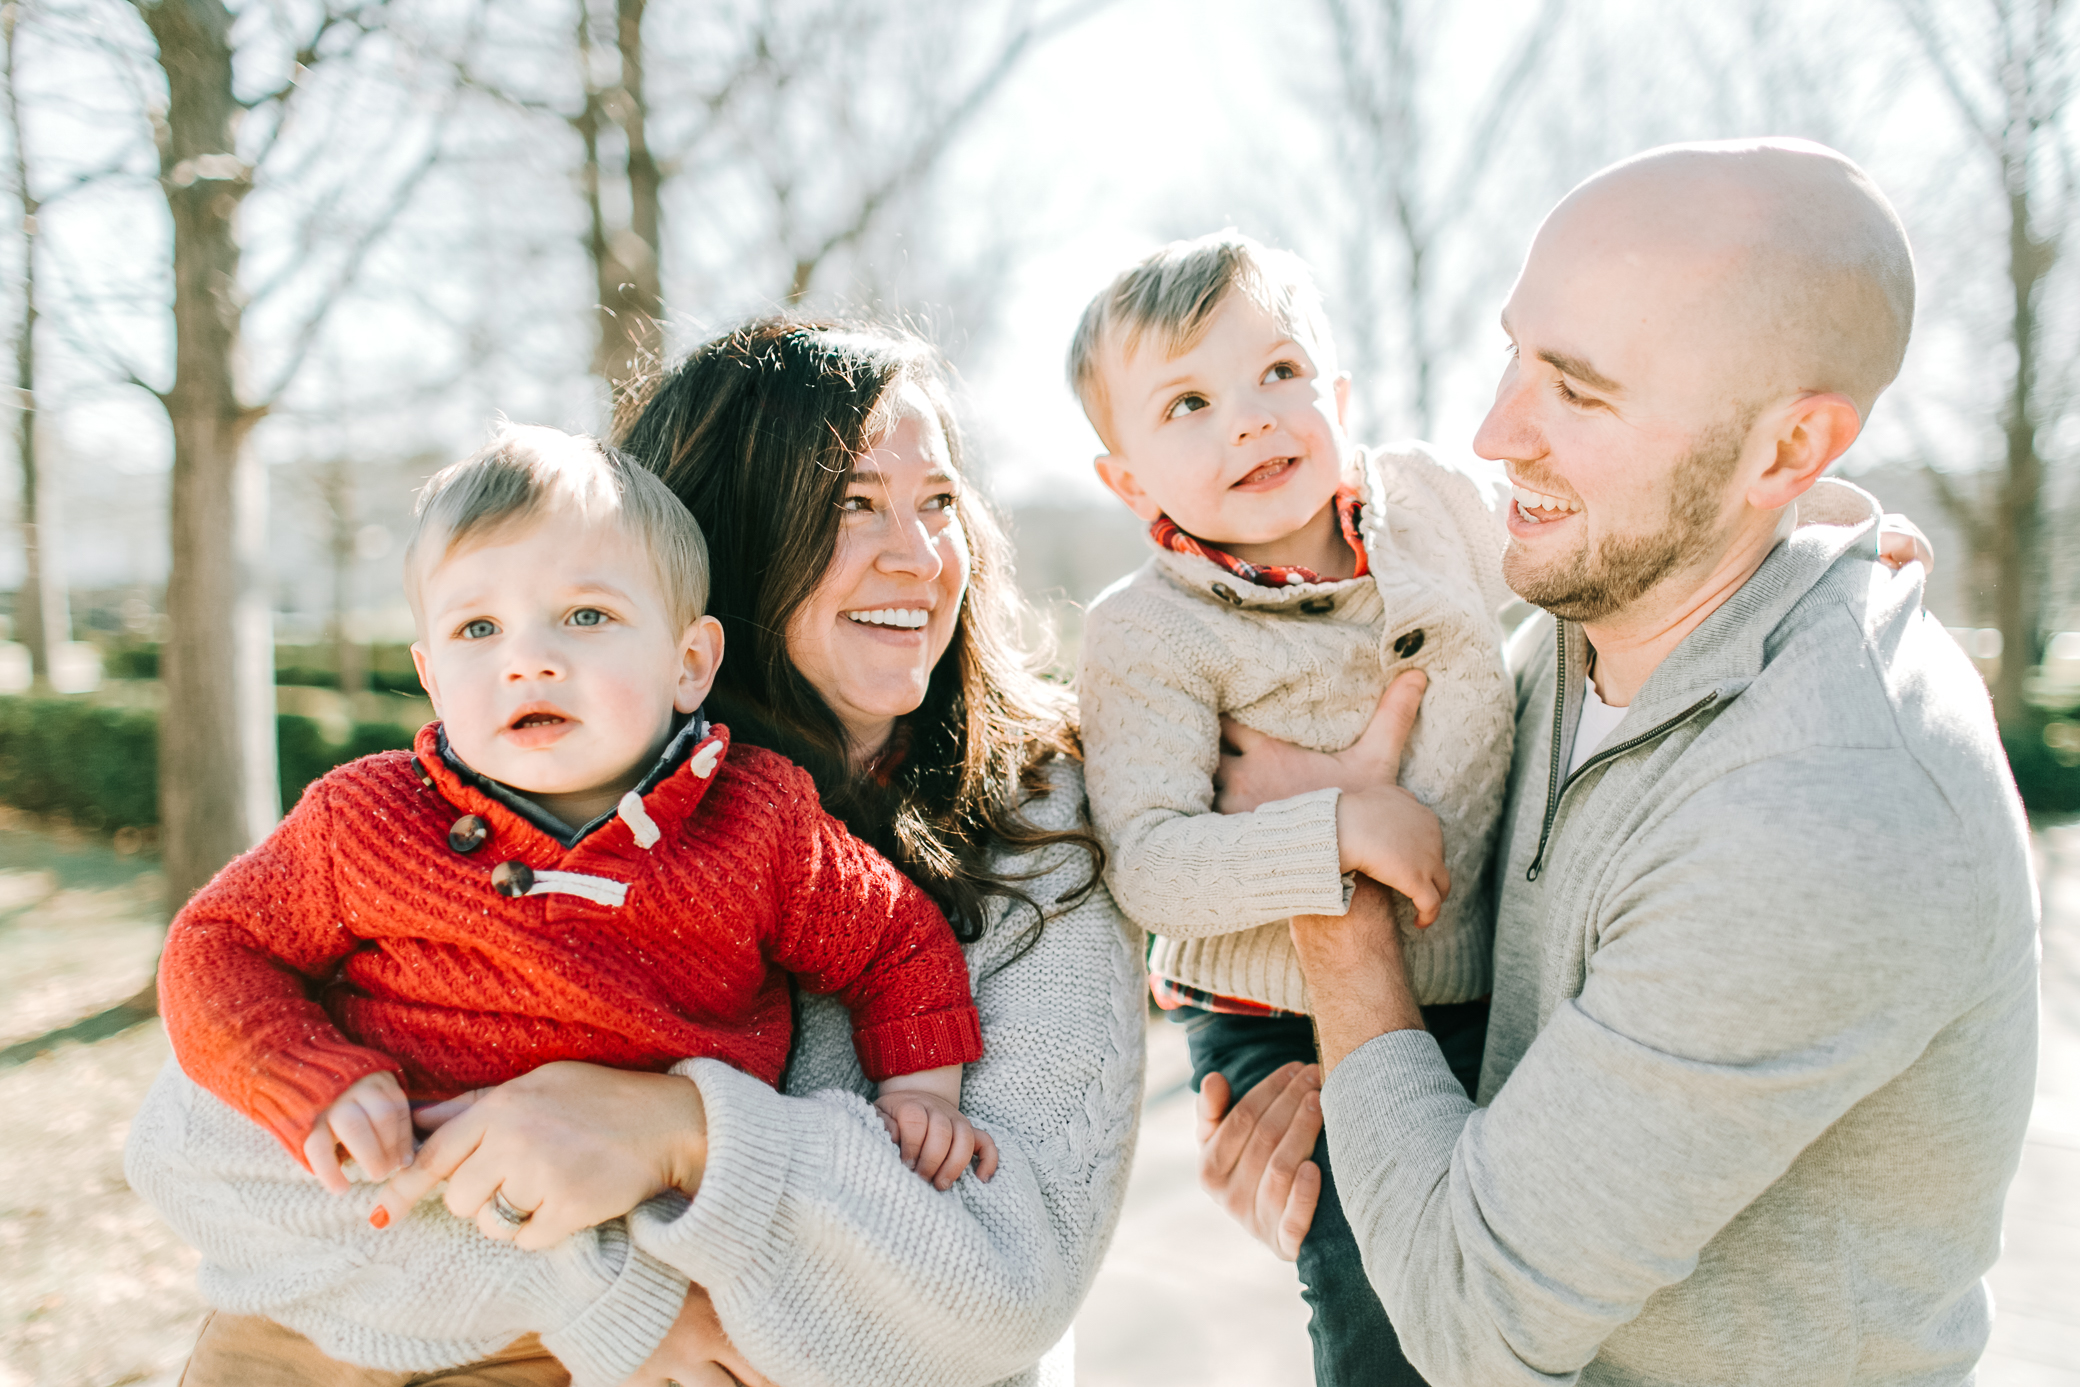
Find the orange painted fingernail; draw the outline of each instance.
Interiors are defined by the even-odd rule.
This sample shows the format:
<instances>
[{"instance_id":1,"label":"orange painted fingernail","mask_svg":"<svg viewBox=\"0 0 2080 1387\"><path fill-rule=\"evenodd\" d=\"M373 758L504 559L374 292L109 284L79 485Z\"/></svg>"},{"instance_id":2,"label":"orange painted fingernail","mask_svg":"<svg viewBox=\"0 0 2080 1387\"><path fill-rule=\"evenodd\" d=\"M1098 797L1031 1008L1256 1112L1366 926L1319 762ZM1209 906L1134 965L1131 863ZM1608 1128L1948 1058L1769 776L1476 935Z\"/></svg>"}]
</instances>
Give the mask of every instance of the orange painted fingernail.
<instances>
[{"instance_id":1,"label":"orange painted fingernail","mask_svg":"<svg viewBox=\"0 0 2080 1387\"><path fill-rule=\"evenodd\" d=\"M387 1208L379 1205L369 1215L369 1221L372 1226L378 1229L386 1228L390 1221L390 1214Z\"/></svg>"}]
</instances>

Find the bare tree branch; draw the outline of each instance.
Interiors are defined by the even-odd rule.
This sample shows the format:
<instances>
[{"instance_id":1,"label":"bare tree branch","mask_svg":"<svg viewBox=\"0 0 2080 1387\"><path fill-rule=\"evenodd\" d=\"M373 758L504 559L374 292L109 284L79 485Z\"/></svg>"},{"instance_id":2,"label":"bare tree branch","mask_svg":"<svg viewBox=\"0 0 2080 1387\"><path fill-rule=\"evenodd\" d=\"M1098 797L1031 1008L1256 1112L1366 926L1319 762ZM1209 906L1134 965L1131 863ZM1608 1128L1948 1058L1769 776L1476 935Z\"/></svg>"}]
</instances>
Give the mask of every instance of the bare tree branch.
<instances>
[{"instance_id":1,"label":"bare tree branch","mask_svg":"<svg viewBox=\"0 0 2080 1387\"><path fill-rule=\"evenodd\" d=\"M2000 123L1993 117L1981 111L1976 101L1965 88L1962 75L1952 60L1952 45L1941 32L1937 21L1927 10L1922 0L1895 0L1896 6L1920 43L1929 65L1945 88L1969 130L1992 152L2000 154L2002 142Z\"/></svg>"}]
</instances>

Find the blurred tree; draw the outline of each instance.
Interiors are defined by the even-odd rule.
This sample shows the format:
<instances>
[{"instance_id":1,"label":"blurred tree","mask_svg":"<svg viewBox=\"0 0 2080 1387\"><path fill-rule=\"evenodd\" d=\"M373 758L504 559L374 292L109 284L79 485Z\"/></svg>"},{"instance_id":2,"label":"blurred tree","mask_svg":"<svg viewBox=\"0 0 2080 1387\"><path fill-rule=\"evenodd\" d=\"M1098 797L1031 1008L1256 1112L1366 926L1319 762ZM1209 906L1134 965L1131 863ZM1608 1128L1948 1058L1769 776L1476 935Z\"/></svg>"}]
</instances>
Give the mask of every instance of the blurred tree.
<instances>
[{"instance_id":1,"label":"blurred tree","mask_svg":"<svg viewBox=\"0 0 2080 1387\"><path fill-rule=\"evenodd\" d=\"M2044 288L2066 245L2080 198L2070 120L2080 42L2080 5L2068 0L1993 0L1969 9L1932 0L1894 0L1979 158L1966 176L2000 200L2008 294L2002 336L2012 356L2005 395L1999 408L2000 460L1984 496L1966 488L1925 459L1930 479L1976 554L1994 573L1993 616L2002 637L2002 657L1992 685L1997 715L2004 724L2019 725L2026 716L2025 673L2042 658L2048 561L2045 438L2069 407L2080 352L2046 334Z\"/></svg>"},{"instance_id":2,"label":"blurred tree","mask_svg":"<svg viewBox=\"0 0 2080 1387\"><path fill-rule=\"evenodd\" d=\"M35 685L48 685L52 648L71 639L66 587L54 529L47 522L54 511L52 487L38 452L36 341L38 310L36 278L40 204L32 184L20 102L18 35L25 8L20 2L0 4L0 45L4 45L5 115L11 158L12 181L20 211L21 309L15 344L15 443L20 476L19 521L24 553L24 576L16 598L15 634L30 652Z\"/></svg>"},{"instance_id":3,"label":"blurred tree","mask_svg":"<svg viewBox=\"0 0 2080 1387\"><path fill-rule=\"evenodd\" d=\"M361 262L440 151L437 129L421 156L385 190L359 183L318 202L303 250L321 235L338 239L326 284L300 287L307 304L268 385L249 394L240 378L242 319L252 292L242 279L238 212L270 154L283 148L292 110L315 65L346 59L383 24L385 5L322 13L293 42L280 83L253 96L239 91L233 14L222 0L134 0L156 46L154 59L165 84L165 104L151 113L172 237L174 371L171 386L161 391L130 375L163 403L173 435L169 573L166 596L169 631L160 662L166 700L160 748L162 850L169 908L177 908L224 863L262 838L280 814L276 771L272 610L266 550L267 480L264 464L245 444L250 431L291 382ZM373 201L373 215L344 233L332 214L348 194ZM241 151L240 128L262 127Z\"/></svg>"},{"instance_id":4,"label":"blurred tree","mask_svg":"<svg viewBox=\"0 0 2080 1387\"><path fill-rule=\"evenodd\" d=\"M1567 0L1541 0L1528 24L1506 44L1469 109L1446 111L1460 97L1461 66L1442 61L1443 39L1456 7L1434 0L1321 0L1338 75L1328 105L1352 199L1341 256L1342 328L1362 412L1373 431L1404 423L1408 432L1431 439L1437 424L1439 375L1446 357L1462 348L1470 334L1473 285L1445 278L1443 250L1466 236L1479 211L1482 186L1506 162L1497 156L1504 137L1532 99L1541 59L1567 9Z\"/></svg>"}]
</instances>

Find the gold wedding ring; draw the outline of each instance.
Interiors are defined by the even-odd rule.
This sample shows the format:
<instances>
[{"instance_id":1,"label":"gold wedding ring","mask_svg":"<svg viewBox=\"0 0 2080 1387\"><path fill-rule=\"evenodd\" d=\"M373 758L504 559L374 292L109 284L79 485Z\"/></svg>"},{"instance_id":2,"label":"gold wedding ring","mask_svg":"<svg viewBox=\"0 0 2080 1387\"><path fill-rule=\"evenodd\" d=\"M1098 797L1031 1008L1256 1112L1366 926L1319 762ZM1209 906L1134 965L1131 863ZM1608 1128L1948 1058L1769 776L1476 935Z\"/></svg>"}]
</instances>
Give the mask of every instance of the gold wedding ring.
<instances>
[{"instance_id":1,"label":"gold wedding ring","mask_svg":"<svg viewBox=\"0 0 2080 1387\"><path fill-rule=\"evenodd\" d=\"M523 1211L514 1206L505 1196L501 1187L493 1193L490 1203L493 1214L502 1224L511 1229L517 1230L524 1226L533 1216L532 1211Z\"/></svg>"}]
</instances>

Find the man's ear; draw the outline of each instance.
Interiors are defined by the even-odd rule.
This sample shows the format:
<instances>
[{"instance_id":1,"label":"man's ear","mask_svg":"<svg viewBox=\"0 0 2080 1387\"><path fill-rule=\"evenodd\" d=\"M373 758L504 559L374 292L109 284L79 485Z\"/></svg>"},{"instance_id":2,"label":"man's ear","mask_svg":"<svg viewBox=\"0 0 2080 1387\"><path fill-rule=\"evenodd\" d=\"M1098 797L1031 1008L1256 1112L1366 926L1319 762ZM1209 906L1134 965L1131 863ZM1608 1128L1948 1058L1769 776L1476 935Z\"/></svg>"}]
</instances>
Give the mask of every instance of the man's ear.
<instances>
[{"instance_id":1,"label":"man's ear","mask_svg":"<svg viewBox=\"0 0 2080 1387\"><path fill-rule=\"evenodd\" d=\"M1142 487L1118 455L1107 453L1094 458L1094 467L1102 482L1128 506L1135 515L1146 522L1154 522L1161 515L1161 507Z\"/></svg>"},{"instance_id":2,"label":"man's ear","mask_svg":"<svg viewBox=\"0 0 2080 1387\"><path fill-rule=\"evenodd\" d=\"M715 682L723 652L723 629L715 617L703 615L689 625L681 640L681 670L675 691L674 706L678 712L689 714L699 709Z\"/></svg>"},{"instance_id":3,"label":"man's ear","mask_svg":"<svg viewBox=\"0 0 2080 1387\"><path fill-rule=\"evenodd\" d=\"M1825 470L1850 447L1860 432L1862 421L1856 406L1846 395L1833 392L1808 395L1782 408L1777 415L1774 456L1749 489L1746 500L1759 510L1777 510L1798 498L1824 475Z\"/></svg>"},{"instance_id":4,"label":"man's ear","mask_svg":"<svg viewBox=\"0 0 2080 1387\"><path fill-rule=\"evenodd\" d=\"M428 654L423 642L415 640L409 648L419 681L433 706L437 718L441 716L439 695L436 682L432 674Z\"/></svg>"}]
</instances>

